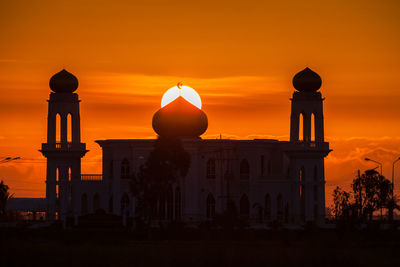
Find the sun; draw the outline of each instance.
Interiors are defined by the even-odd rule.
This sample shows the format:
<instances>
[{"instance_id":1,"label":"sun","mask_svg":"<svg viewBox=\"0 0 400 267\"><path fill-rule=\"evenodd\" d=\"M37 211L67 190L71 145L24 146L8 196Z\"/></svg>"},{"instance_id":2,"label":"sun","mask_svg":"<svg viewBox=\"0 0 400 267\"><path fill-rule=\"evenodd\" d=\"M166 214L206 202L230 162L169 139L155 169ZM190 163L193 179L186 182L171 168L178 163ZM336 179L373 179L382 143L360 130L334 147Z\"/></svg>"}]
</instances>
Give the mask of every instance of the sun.
<instances>
[{"instance_id":1,"label":"sun","mask_svg":"<svg viewBox=\"0 0 400 267\"><path fill-rule=\"evenodd\" d=\"M198 108L201 109L202 103L201 104L201 99L199 95L193 88L186 86L181 85L181 83L178 83L178 85L171 88L166 91L163 96L161 102L161 108L162 108L170 103L180 96L181 96L187 101Z\"/></svg>"}]
</instances>

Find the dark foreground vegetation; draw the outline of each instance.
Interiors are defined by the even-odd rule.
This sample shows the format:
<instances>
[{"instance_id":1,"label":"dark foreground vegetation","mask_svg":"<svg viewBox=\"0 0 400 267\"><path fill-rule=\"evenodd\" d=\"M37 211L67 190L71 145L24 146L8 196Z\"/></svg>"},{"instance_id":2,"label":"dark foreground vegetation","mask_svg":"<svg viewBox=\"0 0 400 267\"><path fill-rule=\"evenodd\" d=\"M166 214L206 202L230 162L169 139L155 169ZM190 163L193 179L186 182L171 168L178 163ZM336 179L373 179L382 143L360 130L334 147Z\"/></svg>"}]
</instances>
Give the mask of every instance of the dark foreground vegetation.
<instances>
[{"instance_id":1,"label":"dark foreground vegetation","mask_svg":"<svg viewBox=\"0 0 400 267\"><path fill-rule=\"evenodd\" d=\"M337 230L323 230L313 229L306 231L272 230L268 231L260 230L206 232L190 230L172 232L168 234L157 231L145 234L133 231L121 229L72 229L68 230L54 229L4 229L0 230L0 240L1 266L336 266L400 266L400 232L390 230L386 231L370 230L359 231Z\"/></svg>"}]
</instances>

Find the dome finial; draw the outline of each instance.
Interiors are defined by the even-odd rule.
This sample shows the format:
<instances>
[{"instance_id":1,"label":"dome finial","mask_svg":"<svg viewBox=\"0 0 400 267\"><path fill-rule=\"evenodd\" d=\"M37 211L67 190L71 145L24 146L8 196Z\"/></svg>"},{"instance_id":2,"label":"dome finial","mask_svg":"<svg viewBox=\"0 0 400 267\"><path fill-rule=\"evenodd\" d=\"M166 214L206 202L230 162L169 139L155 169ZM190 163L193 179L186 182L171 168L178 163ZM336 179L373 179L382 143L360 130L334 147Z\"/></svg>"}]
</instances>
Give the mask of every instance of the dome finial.
<instances>
[{"instance_id":1,"label":"dome finial","mask_svg":"<svg viewBox=\"0 0 400 267\"><path fill-rule=\"evenodd\" d=\"M51 90L55 92L56 93L73 93L78 87L78 79L72 74L67 71L63 68L61 71L52 76L49 83Z\"/></svg>"},{"instance_id":2,"label":"dome finial","mask_svg":"<svg viewBox=\"0 0 400 267\"><path fill-rule=\"evenodd\" d=\"M307 66L306 68L295 75L292 82L295 89L301 92L315 92L321 87L322 81L320 76L309 68Z\"/></svg>"}]
</instances>

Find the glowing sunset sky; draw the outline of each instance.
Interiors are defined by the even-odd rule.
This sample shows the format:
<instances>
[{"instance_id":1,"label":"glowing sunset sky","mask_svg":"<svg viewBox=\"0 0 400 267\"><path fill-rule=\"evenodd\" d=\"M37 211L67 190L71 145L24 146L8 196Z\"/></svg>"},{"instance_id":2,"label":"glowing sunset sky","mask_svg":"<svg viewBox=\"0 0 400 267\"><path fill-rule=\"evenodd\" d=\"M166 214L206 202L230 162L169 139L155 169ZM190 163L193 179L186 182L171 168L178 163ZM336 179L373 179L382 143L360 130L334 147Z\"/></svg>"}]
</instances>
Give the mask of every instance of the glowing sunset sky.
<instances>
[{"instance_id":1,"label":"glowing sunset sky","mask_svg":"<svg viewBox=\"0 0 400 267\"><path fill-rule=\"evenodd\" d=\"M357 171L375 167L373 163L362 161L367 157L383 162L384 175L391 179L391 164L400 154L400 8L400 1L341 1L151 1L32 1L5 0L0 3L0 157L21 156L22 160L0 165L0 176L18 197L28 196L37 197L45 195L45 159L38 151L42 142L46 142L47 101L50 92L48 81L52 75L64 68L76 75L80 83L77 91L81 100L82 139L91 150L83 160L83 173L101 173L101 150L94 140L109 138L155 138L151 123L152 114L159 109L162 95L179 81L195 89L201 96L204 111L209 118L209 128L203 138L221 136L228 138L268 138L289 139L290 97L294 90L291 84L293 75L307 66L319 73L323 80L321 91L324 97L325 137L334 150L326 160L327 199L336 185L348 186ZM397 182L400 186L400 163L396 168Z\"/></svg>"}]
</instances>

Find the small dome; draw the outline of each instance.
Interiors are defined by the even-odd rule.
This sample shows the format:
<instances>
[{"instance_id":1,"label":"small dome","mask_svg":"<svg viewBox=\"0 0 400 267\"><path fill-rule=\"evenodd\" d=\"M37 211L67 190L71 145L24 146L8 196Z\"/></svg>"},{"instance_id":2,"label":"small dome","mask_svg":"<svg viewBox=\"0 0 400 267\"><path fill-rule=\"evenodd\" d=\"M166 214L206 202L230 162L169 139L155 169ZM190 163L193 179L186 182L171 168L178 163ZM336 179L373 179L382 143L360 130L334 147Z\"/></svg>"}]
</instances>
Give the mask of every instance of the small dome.
<instances>
[{"instance_id":1,"label":"small dome","mask_svg":"<svg viewBox=\"0 0 400 267\"><path fill-rule=\"evenodd\" d=\"M52 76L49 83L51 90L55 92L56 93L71 93L75 91L78 87L78 80L75 76L64 69L63 70L59 72Z\"/></svg>"},{"instance_id":2,"label":"small dome","mask_svg":"<svg viewBox=\"0 0 400 267\"><path fill-rule=\"evenodd\" d=\"M206 114L201 110L187 101L182 97L180 96L172 102L160 109L155 113L153 117L152 124L154 131L160 136L187 137L191 138L198 137L204 133L207 129L208 125L208 120Z\"/></svg>"},{"instance_id":3,"label":"small dome","mask_svg":"<svg viewBox=\"0 0 400 267\"><path fill-rule=\"evenodd\" d=\"M308 68L306 68L295 75L292 82L295 89L296 89L301 92L315 92L321 87L322 81L320 76L316 73L307 67Z\"/></svg>"}]
</instances>

